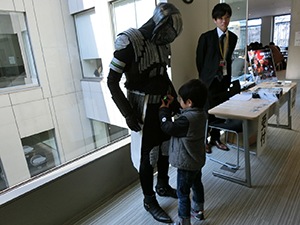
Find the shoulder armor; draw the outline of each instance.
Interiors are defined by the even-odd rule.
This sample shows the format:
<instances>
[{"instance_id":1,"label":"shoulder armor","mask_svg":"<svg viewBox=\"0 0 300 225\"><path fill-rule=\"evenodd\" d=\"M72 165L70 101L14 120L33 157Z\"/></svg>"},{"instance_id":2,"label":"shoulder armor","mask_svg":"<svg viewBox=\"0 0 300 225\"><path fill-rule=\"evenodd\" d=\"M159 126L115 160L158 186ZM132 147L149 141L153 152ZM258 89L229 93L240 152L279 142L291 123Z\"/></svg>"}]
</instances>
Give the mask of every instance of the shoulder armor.
<instances>
[{"instance_id":1,"label":"shoulder armor","mask_svg":"<svg viewBox=\"0 0 300 225\"><path fill-rule=\"evenodd\" d=\"M130 43L129 38L125 35L123 34L119 36L118 37L115 42L115 50L120 50L126 48L129 44Z\"/></svg>"}]
</instances>

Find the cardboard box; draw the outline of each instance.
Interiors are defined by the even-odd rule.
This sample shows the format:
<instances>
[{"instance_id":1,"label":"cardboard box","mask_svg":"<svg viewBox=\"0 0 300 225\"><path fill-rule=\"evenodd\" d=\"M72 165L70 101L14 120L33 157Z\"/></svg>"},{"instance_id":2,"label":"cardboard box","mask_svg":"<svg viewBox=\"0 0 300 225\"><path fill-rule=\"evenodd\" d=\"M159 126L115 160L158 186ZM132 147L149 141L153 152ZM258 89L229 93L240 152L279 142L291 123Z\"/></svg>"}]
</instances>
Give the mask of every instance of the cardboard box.
<instances>
[{"instance_id":1,"label":"cardboard box","mask_svg":"<svg viewBox=\"0 0 300 225\"><path fill-rule=\"evenodd\" d=\"M236 134L231 132L228 132L228 143L231 144L236 144ZM249 146L256 144L257 138L257 133L254 134L249 138L248 143L249 141ZM243 133L241 133L243 132L239 133L239 145L242 146L243 146L243 139L242 137Z\"/></svg>"}]
</instances>

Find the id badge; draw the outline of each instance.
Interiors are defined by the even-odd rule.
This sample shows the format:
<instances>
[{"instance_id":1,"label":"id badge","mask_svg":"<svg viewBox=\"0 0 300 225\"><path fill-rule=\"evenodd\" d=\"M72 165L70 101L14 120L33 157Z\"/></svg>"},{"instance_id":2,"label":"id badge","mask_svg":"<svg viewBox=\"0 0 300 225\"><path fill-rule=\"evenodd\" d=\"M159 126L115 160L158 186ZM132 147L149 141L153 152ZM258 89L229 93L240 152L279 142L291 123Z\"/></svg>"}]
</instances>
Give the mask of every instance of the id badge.
<instances>
[{"instance_id":1,"label":"id badge","mask_svg":"<svg viewBox=\"0 0 300 225\"><path fill-rule=\"evenodd\" d=\"M222 68L223 76L227 75L227 71L226 60L222 59L221 58L219 66Z\"/></svg>"}]
</instances>

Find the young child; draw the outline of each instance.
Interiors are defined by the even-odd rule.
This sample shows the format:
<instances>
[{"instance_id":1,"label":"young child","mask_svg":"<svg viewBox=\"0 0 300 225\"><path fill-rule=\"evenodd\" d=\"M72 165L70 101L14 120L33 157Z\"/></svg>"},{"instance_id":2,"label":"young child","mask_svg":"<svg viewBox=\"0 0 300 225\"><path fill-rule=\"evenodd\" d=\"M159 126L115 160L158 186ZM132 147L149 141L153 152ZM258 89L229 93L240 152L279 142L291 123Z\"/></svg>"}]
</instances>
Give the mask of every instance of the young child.
<instances>
[{"instance_id":1,"label":"young child","mask_svg":"<svg viewBox=\"0 0 300 225\"><path fill-rule=\"evenodd\" d=\"M159 111L159 116L162 130L171 136L169 154L169 161L172 166L177 168L177 178L178 212L179 220L173 225L190 225L190 218L191 216L198 220L204 219L204 191L201 179L202 174L201 170L205 163L205 140L206 114L204 110L204 106L206 102L208 91L207 87L200 79L191 79L180 88L178 93L180 97L181 113L177 119L173 122L171 116L171 112L168 107L174 99L170 94L164 102L163 99ZM192 204L189 196L191 187L193 191Z\"/></svg>"}]
</instances>

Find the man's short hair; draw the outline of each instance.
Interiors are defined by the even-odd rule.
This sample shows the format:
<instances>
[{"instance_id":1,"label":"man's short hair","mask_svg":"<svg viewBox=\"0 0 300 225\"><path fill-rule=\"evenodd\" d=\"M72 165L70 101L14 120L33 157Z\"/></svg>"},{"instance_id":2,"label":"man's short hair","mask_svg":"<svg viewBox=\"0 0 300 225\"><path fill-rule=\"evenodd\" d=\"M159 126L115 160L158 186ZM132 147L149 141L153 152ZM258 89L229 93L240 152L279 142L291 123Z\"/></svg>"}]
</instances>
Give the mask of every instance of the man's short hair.
<instances>
[{"instance_id":1,"label":"man's short hair","mask_svg":"<svg viewBox=\"0 0 300 225\"><path fill-rule=\"evenodd\" d=\"M216 5L215 6L212 11L212 18L216 20L218 18L220 18L223 17L227 12L230 17L231 17L232 13L232 10L230 6L226 3L220 3Z\"/></svg>"},{"instance_id":2,"label":"man's short hair","mask_svg":"<svg viewBox=\"0 0 300 225\"><path fill-rule=\"evenodd\" d=\"M180 88L178 92L179 95L184 102L186 102L189 98L193 103L193 107L203 108L206 102L208 94L208 89L206 85L202 80L198 79L191 79L183 85Z\"/></svg>"}]
</instances>

